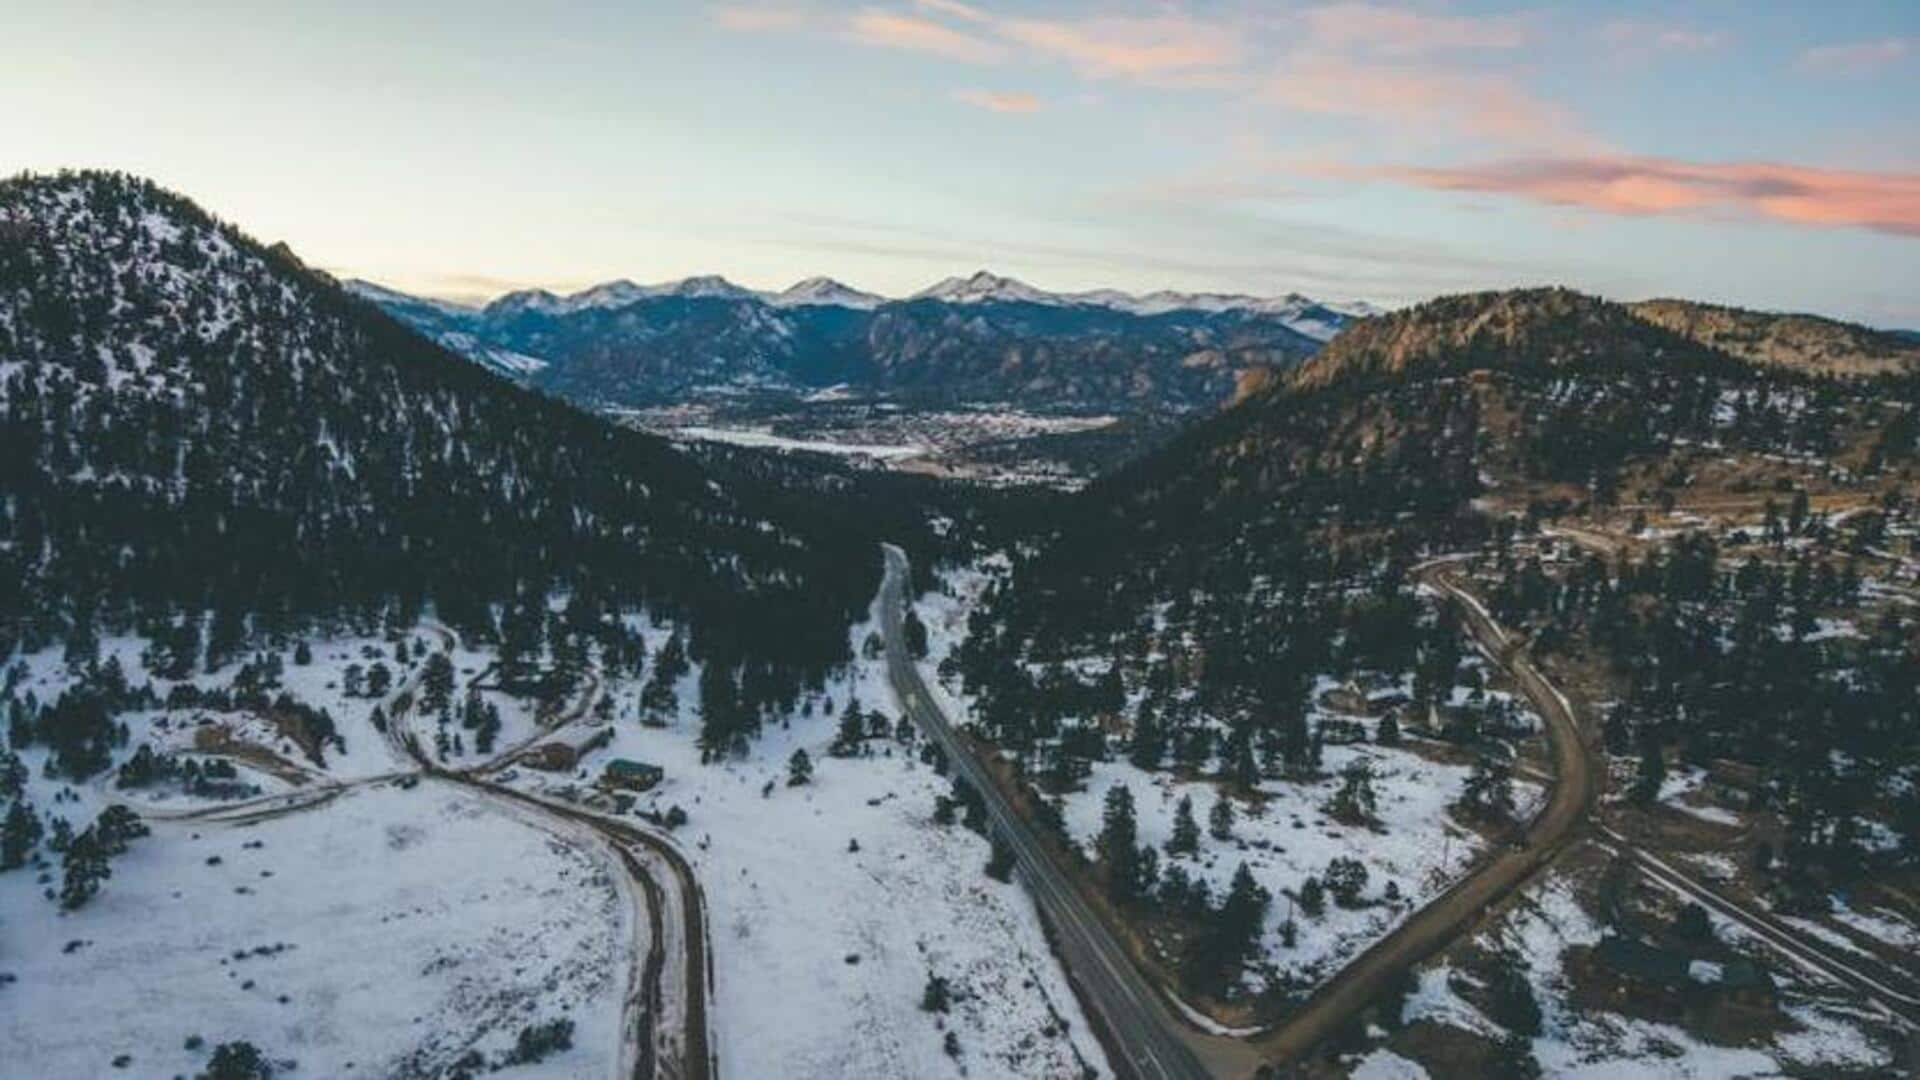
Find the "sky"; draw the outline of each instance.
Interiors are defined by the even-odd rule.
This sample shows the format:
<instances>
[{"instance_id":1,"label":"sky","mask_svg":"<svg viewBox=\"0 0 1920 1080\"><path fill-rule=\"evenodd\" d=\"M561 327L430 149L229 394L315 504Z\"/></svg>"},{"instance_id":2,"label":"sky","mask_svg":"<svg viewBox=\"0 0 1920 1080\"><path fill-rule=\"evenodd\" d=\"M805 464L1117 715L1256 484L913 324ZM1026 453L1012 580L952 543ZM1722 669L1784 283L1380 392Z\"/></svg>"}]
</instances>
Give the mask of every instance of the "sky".
<instances>
[{"instance_id":1,"label":"sky","mask_svg":"<svg viewBox=\"0 0 1920 1080\"><path fill-rule=\"evenodd\" d=\"M1626 300L1664 294L1771 309L1809 310L1884 326L1920 327L1920 6L1915 0L1616 0L1588 3L927 0L548 3L201 0L191 5L75 1L8 21L0 173L103 166L151 176L267 242L285 240L312 265L422 293L470 300L535 285L565 292L616 277L651 282L713 272L764 289L820 273L893 296L984 267L1051 289L1222 290L1398 304L1469 289L1560 283Z\"/></svg>"}]
</instances>

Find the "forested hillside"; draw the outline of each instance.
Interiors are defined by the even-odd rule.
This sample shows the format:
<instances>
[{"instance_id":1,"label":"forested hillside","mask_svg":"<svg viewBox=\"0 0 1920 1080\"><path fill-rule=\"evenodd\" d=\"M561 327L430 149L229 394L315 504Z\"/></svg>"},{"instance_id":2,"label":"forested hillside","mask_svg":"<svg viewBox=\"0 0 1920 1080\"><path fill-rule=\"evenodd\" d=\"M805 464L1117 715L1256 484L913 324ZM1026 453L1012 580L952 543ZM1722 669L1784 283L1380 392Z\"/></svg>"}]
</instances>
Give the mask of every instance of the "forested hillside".
<instances>
[{"instance_id":1,"label":"forested hillside","mask_svg":"<svg viewBox=\"0 0 1920 1080\"><path fill-rule=\"evenodd\" d=\"M845 624L868 604L878 578L873 536L846 515L789 499L770 515L761 484L742 470L724 482L664 444L511 385L419 337L278 248L267 249L178 196L124 175L21 176L0 186L0 576L6 579L0 653L115 628L170 626L209 637L210 657L314 621L364 622L433 608L442 619L483 638L497 635L504 612L542 607L563 593L589 613L644 609L690 626L694 651L742 674L742 725L846 657Z\"/></svg>"},{"instance_id":2,"label":"forested hillside","mask_svg":"<svg viewBox=\"0 0 1920 1080\"><path fill-rule=\"evenodd\" d=\"M1516 729L1462 664L1460 616L1418 589L1413 567L1438 554L1478 560L1500 614L1533 637L1537 653L1579 671L1596 698L1626 703L1605 714L1610 747L1651 758L1652 791L1660 790L1660 760L1735 758L1774 778L1768 795L1790 806L1795 874L1857 873L1892 856L1861 837L1897 819L1920 841L1920 802L1900 793L1901 780L1849 786L1864 767L1880 778L1912 775L1917 761L1893 731L1914 724L1913 678L1920 656L1910 619L1880 612L1901 570L1885 571L1887 536L1911 531L1916 490L1916 384L1911 378L1844 381L1740 360L1646 322L1622 307L1559 289L1453 297L1354 326L1294 373L1076 497L1041 524L977 612L955 663L988 733L1014 754L1043 793L1068 791L1113 758L1268 794L1319 778L1322 745L1342 740L1345 723L1326 711L1329 687L1395 687L1412 708L1389 714L1495 763L1513 757L1497 743ZM1541 567L1557 530L1614 518L1640 549ZM1153 918L1177 920L1178 908L1140 893Z\"/></svg>"}]
</instances>

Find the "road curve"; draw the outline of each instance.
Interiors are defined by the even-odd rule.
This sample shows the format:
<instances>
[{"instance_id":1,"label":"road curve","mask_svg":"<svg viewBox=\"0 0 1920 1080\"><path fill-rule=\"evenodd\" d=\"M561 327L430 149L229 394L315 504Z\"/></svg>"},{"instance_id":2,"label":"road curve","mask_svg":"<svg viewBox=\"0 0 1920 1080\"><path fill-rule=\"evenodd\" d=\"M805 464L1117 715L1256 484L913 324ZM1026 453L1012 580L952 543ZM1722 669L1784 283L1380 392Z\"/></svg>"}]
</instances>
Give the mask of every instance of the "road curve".
<instances>
[{"instance_id":1,"label":"road curve","mask_svg":"<svg viewBox=\"0 0 1920 1080\"><path fill-rule=\"evenodd\" d=\"M523 792L487 777L499 763L498 759L467 770L445 768L426 754L408 723L419 674L390 699L387 736L394 751L415 766L420 776L465 787L481 796L510 803L523 811L547 816L563 826L583 826L595 832L616 856L616 866L646 898L650 936L646 959L637 973L639 985L630 987L623 1000L623 1041L617 1058L619 1074L636 1080L711 1080L718 1076L717 1054L710 1036L708 1005L712 980L704 899L690 865L672 843L637 826ZM684 1022L678 1034L661 1025L670 1000L663 987L666 959L664 943L672 930L683 944L677 1006ZM667 926L665 896L646 861L651 860L666 866L676 881L675 909L682 916L678 926ZM540 739L585 716L603 688L598 673L589 673L591 688L563 722L534 737ZM449 652L459 640L450 628L431 625Z\"/></svg>"},{"instance_id":2,"label":"road curve","mask_svg":"<svg viewBox=\"0 0 1920 1080\"><path fill-rule=\"evenodd\" d=\"M1116 1073L1141 1080L1198 1080L1209 1075L1152 983L1137 969L1124 947L1113 937L1044 848L1029 823L1019 816L937 705L907 651L902 626L907 600L908 563L903 550L886 544L881 606L889 679L902 711L943 748L954 769L982 795L994 830L1014 851L1019 874L1040 910L1084 1009L1098 1028Z\"/></svg>"},{"instance_id":3,"label":"road curve","mask_svg":"<svg viewBox=\"0 0 1920 1080\"><path fill-rule=\"evenodd\" d=\"M1290 1018L1251 1041L1272 1068L1294 1062L1363 1011L1401 973L1449 945L1488 911L1564 850L1597 801L1604 773L1567 699L1539 671L1473 595L1450 576L1445 562L1434 562L1416 571L1425 583L1459 600L1469 629L1490 659L1503 667L1545 719L1557 775L1548 802L1527 825L1516 847L1502 848L1480 863L1475 869L1366 950L1321 987Z\"/></svg>"}]
</instances>

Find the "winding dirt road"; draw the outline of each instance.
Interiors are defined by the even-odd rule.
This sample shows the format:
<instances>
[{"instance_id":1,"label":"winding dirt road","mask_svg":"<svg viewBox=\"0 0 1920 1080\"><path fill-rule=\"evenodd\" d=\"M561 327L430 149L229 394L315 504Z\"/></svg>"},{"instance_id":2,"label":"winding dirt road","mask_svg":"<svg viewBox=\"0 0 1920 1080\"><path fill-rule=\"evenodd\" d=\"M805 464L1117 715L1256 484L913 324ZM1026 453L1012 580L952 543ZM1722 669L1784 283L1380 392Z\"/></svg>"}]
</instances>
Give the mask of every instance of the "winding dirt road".
<instances>
[{"instance_id":1,"label":"winding dirt road","mask_svg":"<svg viewBox=\"0 0 1920 1080\"><path fill-rule=\"evenodd\" d=\"M614 854L617 868L645 901L648 943L624 1000L618 1075L636 1080L711 1080L718 1075L717 1054L710 1033L708 1010L711 982L705 902L689 863L670 840L629 823L523 792L490 777L533 744L587 718L604 687L598 671L587 672L589 688L561 720L490 761L468 769L448 769L431 759L408 724L412 709L397 706L388 717L388 741L416 766L424 778L461 786L485 798L551 819L559 836L584 827ZM670 993L666 985L670 950L682 959ZM448 651L459 640L450 628L434 625ZM673 876L676 887L671 896L657 882L660 869ZM410 706L417 678L393 698ZM680 943L680 949L668 950L669 940ZM679 1025L671 1022L670 1014L678 1012Z\"/></svg>"},{"instance_id":2,"label":"winding dirt road","mask_svg":"<svg viewBox=\"0 0 1920 1080\"><path fill-rule=\"evenodd\" d=\"M410 723L425 665L421 665L382 702L387 712L386 739L397 758L413 768L353 780L335 781L258 798L182 811L143 809L142 816L158 822L247 826L317 809L357 790L416 778L455 785L496 804L567 842L592 844L609 853L635 908L635 934L646 933L647 947L633 949L635 960L623 1000L622 1043L616 1058L616 1075L624 1080L714 1080L720 1072L709 1020L712 972L705 900L689 862L671 841L631 822L529 794L492 779L531 746L587 718L604 689L598 671L587 672L587 689L562 718L492 759L470 769L447 769L425 753ZM448 626L428 624L446 653L458 646L458 636ZM672 877L674 888L662 889L661 876Z\"/></svg>"},{"instance_id":3,"label":"winding dirt road","mask_svg":"<svg viewBox=\"0 0 1920 1080\"><path fill-rule=\"evenodd\" d=\"M1416 569L1422 582L1459 600L1470 632L1490 660L1504 669L1546 721L1556 773L1550 798L1527 825L1516 845L1490 854L1476 868L1353 960L1285 1021L1250 1041L1272 1068L1293 1063L1356 1016L1381 995L1398 976L1468 933L1480 918L1560 854L1578 834L1596 803L1606 773L1566 697L1539 672L1520 645L1494 620L1478 599L1456 580L1447 561L1434 561Z\"/></svg>"}]
</instances>

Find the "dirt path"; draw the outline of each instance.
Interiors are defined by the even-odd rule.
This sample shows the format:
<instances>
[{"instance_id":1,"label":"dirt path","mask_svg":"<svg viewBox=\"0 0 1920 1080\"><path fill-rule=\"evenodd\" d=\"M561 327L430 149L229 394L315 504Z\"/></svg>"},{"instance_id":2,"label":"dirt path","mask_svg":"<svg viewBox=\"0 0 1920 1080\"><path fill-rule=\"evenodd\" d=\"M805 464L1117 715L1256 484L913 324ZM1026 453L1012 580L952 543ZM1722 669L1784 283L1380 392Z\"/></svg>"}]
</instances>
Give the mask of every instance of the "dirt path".
<instances>
[{"instance_id":1,"label":"dirt path","mask_svg":"<svg viewBox=\"0 0 1920 1080\"><path fill-rule=\"evenodd\" d=\"M1527 825L1517 845L1490 854L1473 871L1365 951L1322 986L1290 1018L1249 1042L1273 1068L1294 1062L1365 1010L1399 975L1469 933L1484 914L1534 876L1572 842L1595 805L1605 772L1580 726L1570 701L1537 670L1520 645L1495 622L1477 598L1454 578L1446 561L1429 563L1416 571L1425 583L1460 600L1470 632L1489 658L1504 669L1545 719L1557 775L1547 803Z\"/></svg>"},{"instance_id":2,"label":"dirt path","mask_svg":"<svg viewBox=\"0 0 1920 1080\"><path fill-rule=\"evenodd\" d=\"M562 717L522 743L469 770L447 769L430 759L410 726L424 663L381 703L387 714L385 739L405 769L355 780L324 782L289 792L180 811L156 807L141 809L141 817L164 823L248 826L323 808L343 796L375 785L423 779L459 786L567 842L604 847L633 904L636 934L647 933L646 948L635 943L633 964L622 1006L622 1044L616 1055L616 1075L625 1080L714 1080L719 1072L709 1019L712 973L705 900L689 863L671 841L634 824L529 794L489 779L536 743L588 717L604 691L598 671L587 672L588 688ZM458 635L444 625L428 624L448 653L458 646ZM673 878L673 890L660 886L662 875ZM679 956L680 964L669 966L669 954Z\"/></svg>"}]
</instances>

